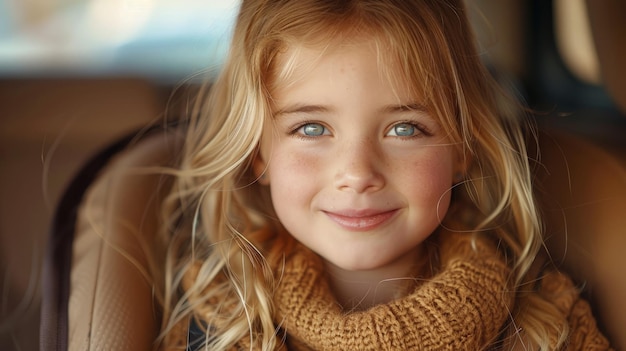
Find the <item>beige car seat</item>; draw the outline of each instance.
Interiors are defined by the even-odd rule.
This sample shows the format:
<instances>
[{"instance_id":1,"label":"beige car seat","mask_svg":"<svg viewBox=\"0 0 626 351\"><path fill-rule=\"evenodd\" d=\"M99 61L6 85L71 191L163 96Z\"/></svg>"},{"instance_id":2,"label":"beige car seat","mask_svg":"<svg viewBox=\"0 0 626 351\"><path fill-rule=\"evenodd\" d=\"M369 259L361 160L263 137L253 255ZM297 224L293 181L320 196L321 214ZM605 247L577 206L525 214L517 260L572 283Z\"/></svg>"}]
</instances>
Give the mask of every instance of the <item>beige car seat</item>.
<instances>
[{"instance_id":1,"label":"beige car seat","mask_svg":"<svg viewBox=\"0 0 626 351\"><path fill-rule=\"evenodd\" d=\"M131 137L116 143L92 159L79 173L66 192L57 209L44 268L40 345L42 350L149 350L157 335L160 319L153 298L153 279L151 269L160 208L164 177L145 170L152 166L167 166L175 156L177 147L175 133L151 132L138 141Z\"/></svg>"}]
</instances>

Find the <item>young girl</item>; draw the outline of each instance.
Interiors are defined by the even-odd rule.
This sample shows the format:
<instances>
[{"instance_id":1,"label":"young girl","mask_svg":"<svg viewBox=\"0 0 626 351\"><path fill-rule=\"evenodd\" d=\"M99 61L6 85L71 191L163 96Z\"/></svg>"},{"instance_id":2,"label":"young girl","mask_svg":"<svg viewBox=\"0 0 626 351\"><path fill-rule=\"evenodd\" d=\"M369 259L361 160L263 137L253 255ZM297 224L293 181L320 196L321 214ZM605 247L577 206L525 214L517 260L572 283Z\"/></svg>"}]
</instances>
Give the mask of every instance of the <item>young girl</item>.
<instances>
[{"instance_id":1,"label":"young girl","mask_svg":"<svg viewBox=\"0 0 626 351\"><path fill-rule=\"evenodd\" d=\"M524 136L513 113L504 109L476 50L461 0L243 0L229 56L219 76L186 125L184 153L166 209L170 225L161 344L163 350L205 349L210 350L501 350L609 349L608 342L598 331L590 311L568 278L547 268L537 259L542 243L538 214L534 202Z\"/></svg>"}]
</instances>

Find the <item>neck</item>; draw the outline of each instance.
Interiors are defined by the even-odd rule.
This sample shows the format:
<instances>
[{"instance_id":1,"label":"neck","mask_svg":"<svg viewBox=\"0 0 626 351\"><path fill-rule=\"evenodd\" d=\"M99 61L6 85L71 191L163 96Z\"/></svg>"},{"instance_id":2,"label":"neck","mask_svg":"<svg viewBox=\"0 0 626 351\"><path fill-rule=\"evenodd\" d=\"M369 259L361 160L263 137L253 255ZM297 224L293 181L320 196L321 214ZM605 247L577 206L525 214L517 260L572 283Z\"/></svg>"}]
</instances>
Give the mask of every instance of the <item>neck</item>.
<instances>
[{"instance_id":1,"label":"neck","mask_svg":"<svg viewBox=\"0 0 626 351\"><path fill-rule=\"evenodd\" d=\"M343 269L329 262L325 262L330 286L335 297L344 310L353 311L365 310L373 306L386 303L406 295L419 284L419 280L428 262L426 250L420 246L385 266L372 270L352 271Z\"/></svg>"}]
</instances>

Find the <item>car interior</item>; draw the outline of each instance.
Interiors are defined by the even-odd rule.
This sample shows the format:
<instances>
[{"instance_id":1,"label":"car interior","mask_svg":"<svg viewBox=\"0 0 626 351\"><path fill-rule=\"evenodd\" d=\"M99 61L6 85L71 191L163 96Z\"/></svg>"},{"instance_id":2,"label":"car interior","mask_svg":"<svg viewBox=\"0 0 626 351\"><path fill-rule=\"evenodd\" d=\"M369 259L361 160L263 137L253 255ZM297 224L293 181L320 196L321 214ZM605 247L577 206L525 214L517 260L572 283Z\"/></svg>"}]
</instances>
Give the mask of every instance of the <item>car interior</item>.
<instances>
[{"instance_id":1,"label":"car interior","mask_svg":"<svg viewBox=\"0 0 626 351\"><path fill-rule=\"evenodd\" d=\"M150 278L139 268L149 264L143 243L150 240L157 222L145 213L154 215L159 199L151 195L160 178L143 174L98 183L98 175L121 167L165 165L173 160L176 148L170 139L147 125L168 125L185 112L202 79L209 79L219 70L238 1L178 1L176 7L166 0L139 0L134 7L123 1L86 0L24 1L0 0L0 350L149 349L159 328L151 300ZM528 104L538 137L529 142L534 185L545 228L545 245L553 262L572 277L590 303L599 326L615 349L626 349L626 99L626 23L626 2L618 0L466 0L483 60L502 86ZM125 224L109 221L113 214L104 210L88 215L95 222L76 221L81 202L104 194L109 197L117 214L124 213ZM99 226L98 235L88 228L95 223Z\"/></svg>"}]
</instances>

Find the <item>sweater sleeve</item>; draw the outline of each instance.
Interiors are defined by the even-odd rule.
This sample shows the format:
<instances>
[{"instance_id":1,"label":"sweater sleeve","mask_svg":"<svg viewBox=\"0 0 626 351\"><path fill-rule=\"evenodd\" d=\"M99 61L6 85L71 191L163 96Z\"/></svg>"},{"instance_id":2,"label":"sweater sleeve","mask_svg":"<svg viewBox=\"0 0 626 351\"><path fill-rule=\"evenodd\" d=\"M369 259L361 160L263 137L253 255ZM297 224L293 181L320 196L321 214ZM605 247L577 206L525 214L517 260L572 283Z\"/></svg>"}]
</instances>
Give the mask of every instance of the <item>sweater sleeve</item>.
<instances>
[{"instance_id":1,"label":"sweater sleeve","mask_svg":"<svg viewBox=\"0 0 626 351\"><path fill-rule=\"evenodd\" d=\"M592 350L596 351L605 350L613 350L610 345L607 339L598 328L596 321L592 313L589 303L580 296L579 291L574 285L571 279L562 273L555 271L546 273L542 280L542 289L545 294L553 299L553 301L559 310L564 313L567 318L570 330L566 350Z\"/></svg>"}]
</instances>

